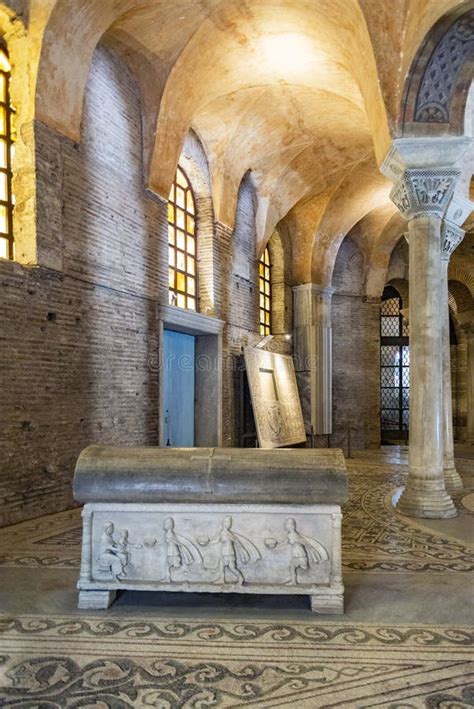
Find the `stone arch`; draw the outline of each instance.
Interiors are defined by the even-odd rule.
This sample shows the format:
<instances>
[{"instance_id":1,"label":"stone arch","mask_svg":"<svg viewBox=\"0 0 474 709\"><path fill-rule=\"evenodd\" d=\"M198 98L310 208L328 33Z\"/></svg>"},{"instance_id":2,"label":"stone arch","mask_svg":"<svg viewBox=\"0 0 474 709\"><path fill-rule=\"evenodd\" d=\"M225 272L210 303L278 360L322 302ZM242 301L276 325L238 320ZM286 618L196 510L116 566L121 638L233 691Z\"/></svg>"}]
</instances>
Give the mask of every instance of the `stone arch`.
<instances>
[{"instance_id":1,"label":"stone arch","mask_svg":"<svg viewBox=\"0 0 474 709\"><path fill-rule=\"evenodd\" d=\"M93 54L100 39L118 17L136 4L136 0L101 0L101 2L88 2L88 0L57 0L47 19L41 46L36 87L36 118L76 142L79 140L83 100Z\"/></svg>"},{"instance_id":2,"label":"stone arch","mask_svg":"<svg viewBox=\"0 0 474 709\"><path fill-rule=\"evenodd\" d=\"M450 275L448 283L449 295L449 301L454 315L458 318L462 313L466 313L472 311L474 307L474 298L468 287L463 283L457 280L452 279Z\"/></svg>"},{"instance_id":3,"label":"stone arch","mask_svg":"<svg viewBox=\"0 0 474 709\"><path fill-rule=\"evenodd\" d=\"M402 301L403 311L407 310L409 306L409 287L408 280L404 278L392 278L387 281L386 285L392 286L398 293Z\"/></svg>"},{"instance_id":4,"label":"stone arch","mask_svg":"<svg viewBox=\"0 0 474 709\"><path fill-rule=\"evenodd\" d=\"M198 269L199 307L200 312L209 315L215 315L216 305L214 261L214 213L211 189L211 181L207 157L205 150L200 139L194 131L190 130L187 134L178 164L183 168L190 182L196 204L196 221Z\"/></svg>"},{"instance_id":5,"label":"stone arch","mask_svg":"<svg viewBox=\"0 0 474 709\"><path fill-rule=\"evenodd\" d=\"M474 71L474 1L470 0L440 19L432 28L415 56L405 84L399 122L399 130L401 135L463 135L465 126L465 106Z\"/></svg>"},{"instance_id":6,"label":"stone arch","mask_svg":"<svg viewBox=\"0 0 474 709\"><path fill-rule=\"evenodd\" d=\"M386 275L386 282L397 280L403 280L408 281L408 243L403 235L397 242L391 253Z\"/></svg>"},{"instance_id":7,"label":"stone arch","mask_svg":"<svg viewBox=\"0 0 474 709\"><path fill-rule=\"evenodd\" d=\"M449 281L457 281L464 285L468 290L474 299L474 275L470 269L463 266L453 255L449 265L448 274Z\"/></svg>"},{"instance_id":8,"label":"stone arch","mask_svg":"<svg viewBox=\"0 0 474 709\"><path fill-rule=\"evenodd\" d=\"M397 212L392 217L381 234L373 248L370 257L367 273L367 284L366 286L367 296L371 298L380 298L387 279L387 274L392 254L402 238L403 233L406 229L406 223L402 216Z\"/></svg>"},{"instance_id":9,"label":"stone arch","mask_svg":"<svg viewBox=\"0 0 474 709\"><path fill-rule=\"evenodd\" d=\"M59 270L80 275L88 274L94 278L108 277L116 286L138 290L153 296L162 290L164 278L160 283L156 276L156 266L167 256L154 231L158 208L156 200L148 197L143 189L143 156L140 90L137 81L119 54L105 42L100 41L93 54L86 88L79 144L74 145L45 126L37 126L37 139L46 155L61 155L59 176L52 178L53 165L46 161L47 170L40 170L39 189L51 189L53 208L39 212L37 236L39 244L49 243L51 253L54 246L58 255Z\"/></svg>"},{"instance_id":10,"label":"stone arch","mask_svg":"<svg viewBox=\"0 0 474 709\"><path fill-rule=\"evenodd\" d=\"M448 290L448 305L450 309L454 316L458 315L457 314L457 304L453 294L452 294L451 290Z\"/></svg>"},{"instance_id":11,"label":"stone arch","mask_svg":"<svg viewBox=\"0 0 474 709\"><path fill-rule=\"evenodd\" d=\"M251 171L247 171L240 184L238 193L235 225L230 243L230 277L225 285L228 294L231 310L239 315L246 329L258 331L259 308L258 267L259 257L256 251L256 226L257 194Z\"/></svg>"},{"instance_id":12,"label":"stone arch","mask_svg":"<svg viewBox=\"0 0 474 709\"><path fill-rule=\"evenodd\" d=\"M272 291L271 310L272 335L277 336L286 334L292 332L292 294L290 270L291 266L291 244L285 233L276 228L273 232L267 244L269 252L271 265L271 287Z\"/></svg>"}]
</instances>

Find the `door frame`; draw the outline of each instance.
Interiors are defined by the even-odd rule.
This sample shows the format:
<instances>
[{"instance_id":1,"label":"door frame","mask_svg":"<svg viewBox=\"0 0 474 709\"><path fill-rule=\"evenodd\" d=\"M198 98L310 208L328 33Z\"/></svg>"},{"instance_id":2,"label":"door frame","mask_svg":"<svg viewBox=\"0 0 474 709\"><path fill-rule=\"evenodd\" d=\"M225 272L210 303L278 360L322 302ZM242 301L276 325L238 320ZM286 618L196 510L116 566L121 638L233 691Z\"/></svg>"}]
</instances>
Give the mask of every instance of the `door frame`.
<instances>
[{"instance_id":1,"label":"door frame","mask_svg":"<svg viewBox=\"0 0 474 709\"><path fill-rule=\"evenodd\" d=\"M158 309L159 382L158 427L159 445L163 447L166 443L164 439L164 329L195 336L195 357L202 365L195 368L195 446L220 447L222 443L222 414L223 410L222 395L223 331L225 322L214 317L170 305L160 305Z\"/></svg>"}]
</instances>

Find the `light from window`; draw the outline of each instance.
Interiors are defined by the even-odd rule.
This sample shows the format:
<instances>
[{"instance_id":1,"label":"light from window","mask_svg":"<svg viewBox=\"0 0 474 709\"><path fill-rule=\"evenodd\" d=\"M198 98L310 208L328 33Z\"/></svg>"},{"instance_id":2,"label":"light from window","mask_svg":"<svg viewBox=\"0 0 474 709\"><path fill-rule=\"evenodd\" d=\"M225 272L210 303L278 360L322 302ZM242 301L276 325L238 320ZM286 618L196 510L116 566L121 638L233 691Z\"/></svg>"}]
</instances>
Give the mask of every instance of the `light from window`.
<instances>
[{"instance_id":1,"label":"light from window","mask_svg":"<svg viewBox=\"0 0 474 709\"><path fill-rule=\"evenodd\" d=\"M403 441L408 436L410 385L409 378L410 355L409 351L408 324L402 314L402 301L398 293L394 288L389 286L384 291L381 308L380 325L381 347L380 353L381 375L381 433L383 442Z\"/></svg>"},{"instance_id":2,"label":"light from window","mask_svg":"<svg viewBox=\"0 0 474 709\"><path fill-rule=\"evenodd\" d=\"M260 334L264 336L271 334L271 271L270 258L268 248L266 248L259 263L259 324Z\"/></svg>"},{"instance_id":3,"label":"light from window","mask_svg":"<svg viewBox=\"0 0 474 709\"><path fill-rule=\"evenodd\" d=\"M171 189L168 202L168 232L169 254L169 301L172 305L193 310L197 309L196 242L195 202L189 181L183 169L178 167L175 180Z\"/></svg>"},{"instance_id":4,"label":"light from window","mask_svg":"<svg viewBox=\"0 0 474 709\"><path fill-rule=\"evenodd\" d=\"M0 258L14 259L13 222L13 213L14 199L12 193L12 164L14 145L13 118L14 111L10 102L10 77L11 67L6 50L0 46Z\"/></svg>"}]
</instances>

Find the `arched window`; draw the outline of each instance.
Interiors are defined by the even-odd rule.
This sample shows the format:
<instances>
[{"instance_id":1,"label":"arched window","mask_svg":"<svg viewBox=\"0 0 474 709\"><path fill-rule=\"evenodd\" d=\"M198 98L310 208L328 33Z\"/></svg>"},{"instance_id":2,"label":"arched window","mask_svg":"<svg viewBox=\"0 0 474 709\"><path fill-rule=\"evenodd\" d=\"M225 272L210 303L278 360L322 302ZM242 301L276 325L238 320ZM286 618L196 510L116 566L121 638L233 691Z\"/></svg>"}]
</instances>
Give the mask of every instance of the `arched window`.
<instances>
[{"instance_id":1,"label":"arched window","mask_svg":"<svg viewBox=\"0 0 474 709\"><path fill-rule=\"evenodd\" d=\"M195 201L189 181L183 169L178 167L175 180L170 191L168 206L169 275L169 301L172 305L197 311L196 227L196 218Z\"/></svg>"},{"instance_id":2,"label":"arched window","mask_svg":"<svg viewBox=\"0 0 474 709\"><path fill-rule=\"evenodd\" d=\"M395 288L389 286L384 289L382 299L380 325L381 347L381 426L382 442L399 442L407 439L409 420L409 366L410 362L408 330L408 324L402 313L402 301L398 292Z\"/></svg>"},{"instance_id":3,"label":"arched window","mask_svg":"<svg viewBox=\"0 0 474 709\"><path fill-rule=\"evenodd\" d=\"M14 200L12 192L12 163L14 138L13 121L14 112L10 100L10 77L11 67L6 49L0 46L0 258L14 259L13 214Z\"/></svg>"},{"instance_id":4,"label":"arched window","mask_svg":"<svg viewBox=\"0 0 474 709\"><path fill-rule=\"evenodd\" d=\"M260 334L264 336L271 334L271 266L269 252L268 248L266 248L259 262L259 324Z\"/></svg>"}]
</instances>

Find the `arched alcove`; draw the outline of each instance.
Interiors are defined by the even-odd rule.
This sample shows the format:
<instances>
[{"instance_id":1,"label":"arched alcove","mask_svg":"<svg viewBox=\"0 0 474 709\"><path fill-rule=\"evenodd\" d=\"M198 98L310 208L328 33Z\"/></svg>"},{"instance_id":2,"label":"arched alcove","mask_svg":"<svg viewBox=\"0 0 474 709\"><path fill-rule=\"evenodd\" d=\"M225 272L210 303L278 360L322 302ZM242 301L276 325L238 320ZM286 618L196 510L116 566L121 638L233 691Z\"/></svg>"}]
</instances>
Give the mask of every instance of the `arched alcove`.
<instances>
[{"instance_id":1,"label":"arched alcove","mask_svg":"<svg viewBox=\"0 0 474 709\"><path fill-rule=\"evenodd\" d=\"M400 132L404 135L463 135L465 127L465 110L467 98L474 74L474 4L471 0L460 5L439 20L432 28L425 39L413 61L405 84L399 121Z\"/></svg>"},{"instance_id":2,"label":"arched alcove","mask_svg":"<svg viewBox=\"0 0 474 709\"><path fill-rule=\"evenodd\" d=\"M349 234L342 242L339 248L335 262L332 282L332 286L336 293L362 296L364 292L365 270L365 260L362 252L354 238Z\"/></svg>"},{"instance_id":3,"label":"arched alcove","mask_svg":"<svg viewBox=\"0 0 474 709\"><path fill-rule=\"evenodd\" d=\"M409 262L408 243L403 235L396 244L391 254L386 275L386 283L396 279L408 281L409 272L408 271Z\"/></svg>"},{"instance_id":4,"label":"arched alcove","mask_svg":"<svg viewBox=\"0 0 474 709\"><path fill-rule=\"evenodd\" d=\"M352 446L357 448L378 447L380 443L379 386L379 316L380 312L379 299L368 299L365 293L365 276L366 264L365 257L356 239L357 230L353 230L341 243L335 260L332 283L332 314L333 410L333 434L331 438L331 446L346 446L350 435Z\"/></svg>"},{"instance_id":5,"label":"arched alcove","mask_svg":"<svg viewBox=\"0 0 474 709\"><path fill-rule=\"evenodd\" d=\"M199 289L199 312L208 315L216 315L215 264L214 227L214 213L211 189L211 182L207 157L203 145L195 132L190 130L186 138L178 164L184 169L190 183L195 200L196 212L197 262Z\"/></svg>"}]
</instances>

